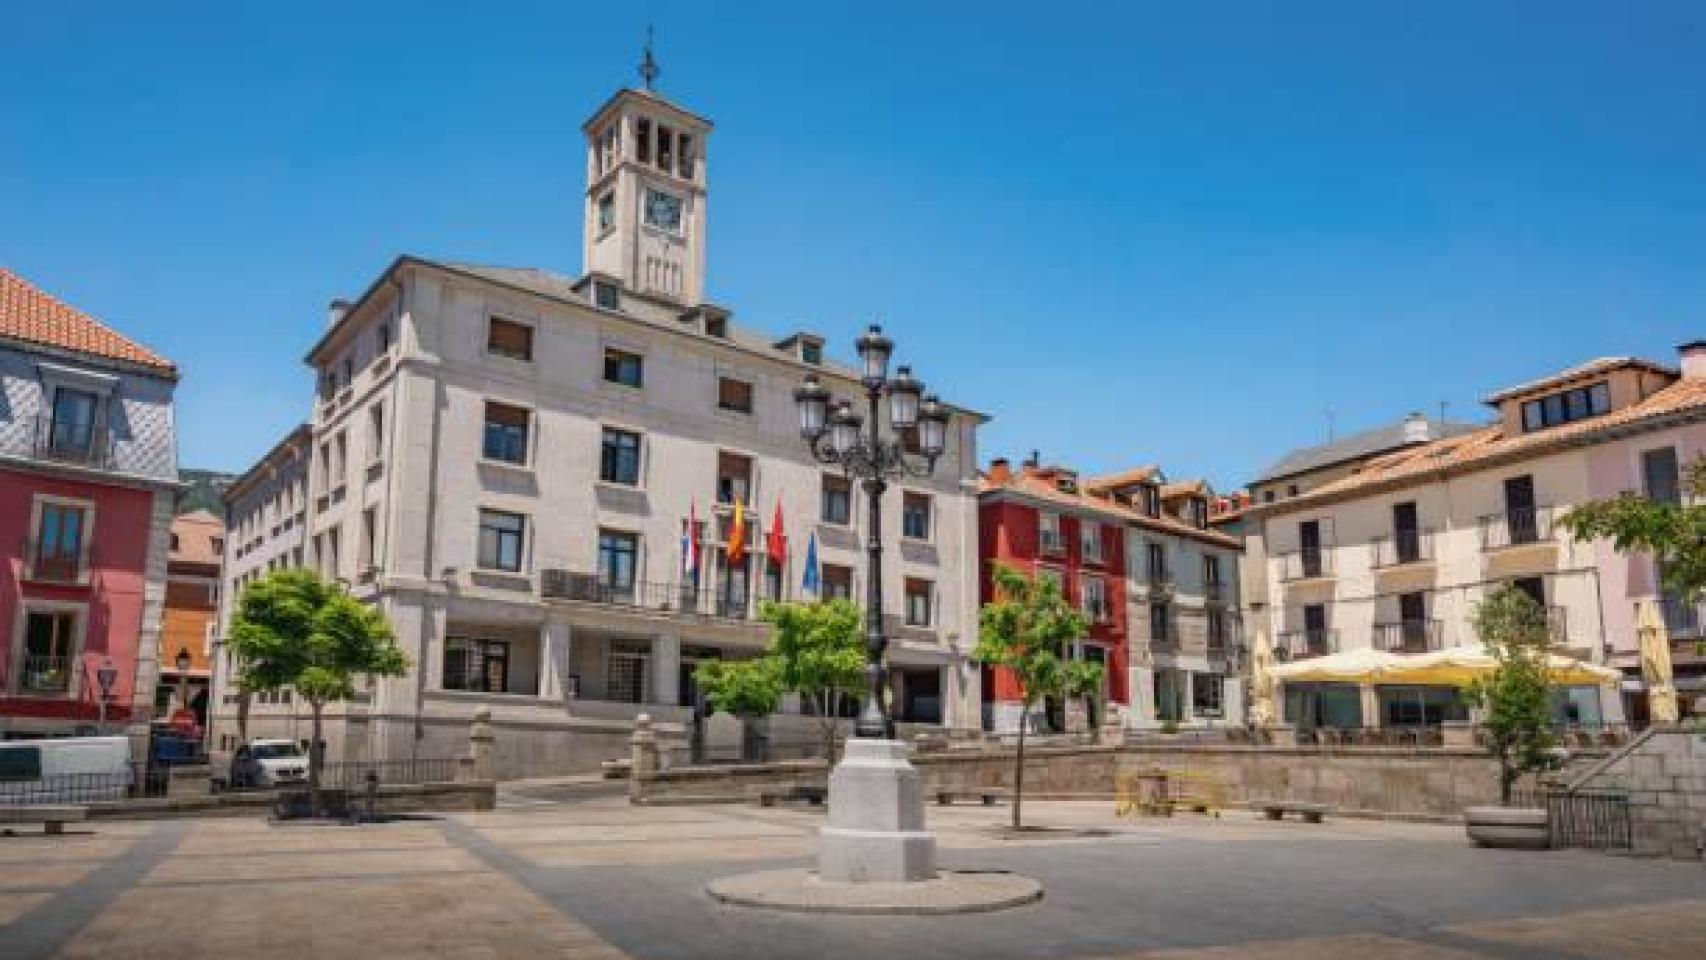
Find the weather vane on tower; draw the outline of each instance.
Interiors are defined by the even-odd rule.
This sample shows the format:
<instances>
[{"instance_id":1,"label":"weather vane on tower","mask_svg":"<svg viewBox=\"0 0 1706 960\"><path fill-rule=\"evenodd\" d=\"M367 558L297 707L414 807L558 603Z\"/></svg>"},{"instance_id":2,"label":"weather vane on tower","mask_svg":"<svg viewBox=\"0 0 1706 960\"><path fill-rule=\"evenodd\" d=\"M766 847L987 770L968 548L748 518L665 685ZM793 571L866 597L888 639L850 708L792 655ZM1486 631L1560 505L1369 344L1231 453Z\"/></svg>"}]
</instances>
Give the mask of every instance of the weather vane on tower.
<instances>
[{"instance_id":1,"label":"weather vane on tower","mask_svg":"<svg viewBox=\"0 0 1706 960\"><path fill-rule=\"evenodd\" d=\"M644 83L645 88L649 91L653 89L656 78L661 74L661 70L656 63L653 50L654 44L654 33L652 25L648 25L646 41L642 63L638 66L638 71Z\"/></svg>"}]
</instances>

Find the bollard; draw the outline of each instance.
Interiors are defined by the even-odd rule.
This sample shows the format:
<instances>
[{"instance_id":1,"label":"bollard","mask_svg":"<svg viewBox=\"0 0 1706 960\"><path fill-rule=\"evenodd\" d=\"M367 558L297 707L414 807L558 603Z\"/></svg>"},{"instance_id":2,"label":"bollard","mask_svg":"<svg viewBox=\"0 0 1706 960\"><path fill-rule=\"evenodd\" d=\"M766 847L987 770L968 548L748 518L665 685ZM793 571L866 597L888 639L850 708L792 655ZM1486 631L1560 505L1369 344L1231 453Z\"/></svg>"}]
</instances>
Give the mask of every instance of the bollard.
<instances>
[{"instance_id":1,"label":"bollard","mask_svg":"<svg viewBox=\"0 0 1706 960\"><path fill-rule=\"evenodd\" d=\"M631 741L631 757L629 777L629 799L632 804L643 804L645 781L659 769L658 749L649 714L637 715Z\"/></svg>"}]
</instances>

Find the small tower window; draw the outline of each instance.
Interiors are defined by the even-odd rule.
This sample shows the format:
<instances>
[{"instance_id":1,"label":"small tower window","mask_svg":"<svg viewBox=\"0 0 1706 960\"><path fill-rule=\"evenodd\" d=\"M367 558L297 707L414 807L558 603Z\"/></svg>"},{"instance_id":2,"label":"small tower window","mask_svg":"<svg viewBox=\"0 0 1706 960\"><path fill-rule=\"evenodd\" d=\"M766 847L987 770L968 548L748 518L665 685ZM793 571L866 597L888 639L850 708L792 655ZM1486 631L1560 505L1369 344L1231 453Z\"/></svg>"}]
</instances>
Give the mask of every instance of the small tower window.
<instances>
[{"instance_id":1,"label":"small tower window","mask_svg":"<svg viewBox=\"0 0 1706 960\"><path fill-rule=\"evenodd\" d=\"M674 170L674 135L671 128L659 124L658 132L657 166L666 173Z\"/></svg>"},{"instance_id":2,"label":"small tower window","mask_svg":"<svg viewBox=\"0 0 1706 960\"><path fill-rule=\"evenodd\" d=\"M707 335L714 337L723 338L727 338L727 322L725 318L717 317L707 317L705 320L705 331Z\"/></svg>"},{"instance_id":3,"label":"small tower window","mask_svg":"<svg viewBox=\"0 0 1706 960\"><path fill-rule=\"evenodd\" d=\"M651 123L648 117L637 117L636 122L636 159L643 164L651 161Z\"/></svg>"},{"instance_id":4,"label":"small tower window","mask_svg":"<svg viewBox=\"0 0 1706 960\"><path fill-rule=\"evenodd\" d=\"M680 134L678 142L678 174L681 178L691 180L694 176L694 138L687 134Z\"/></svg>"},{"instance_id":5,"label":"small tower window","mask_svg":"<svg viewBox=\"0 0 1706 960\"><path fill-rule=\"evenodd\" d=\"M600 233L612 229L615 225L614 192L606 192L597 200L597 220Z\"/></svg>"}]
</instances>

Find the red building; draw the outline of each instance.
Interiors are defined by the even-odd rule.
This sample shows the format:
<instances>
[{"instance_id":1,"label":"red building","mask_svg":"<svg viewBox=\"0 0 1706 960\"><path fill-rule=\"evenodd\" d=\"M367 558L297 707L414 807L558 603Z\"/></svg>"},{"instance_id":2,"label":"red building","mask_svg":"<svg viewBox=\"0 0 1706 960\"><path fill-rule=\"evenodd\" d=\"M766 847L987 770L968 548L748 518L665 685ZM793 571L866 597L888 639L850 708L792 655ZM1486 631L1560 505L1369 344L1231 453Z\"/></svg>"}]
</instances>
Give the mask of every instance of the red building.
<instances>
[{"instance_id":1,"label":"red building","mask_svg":"<svg viewBox=\"0 0 1706 960\"><path fill-rule=\"evenodd\" d=\"M1129 704L1126 584L1126 523L1131 511L1108 499L1087 494L1079 488L1077 475L1071 470L1028 463L1015 472L1005 459L996 459L982 479L979 498L980 602L993 600L993 564L1000 562L1024 573L1057 578L1067 599L1080 607L1091 625L1073 653L1104 664L1107 701L1124 706ZM1022 705L1013 676L1005 669L984 667L982 681L986 728L1004 732L1016 730ZM1047 729L1063 729L1079 722L1075 706L1051 702L1035 722ZM1100 717L1082 717L1083 722L1099 723Z\"/></svg>"},{"instance_id":2,"label":"red building","mask_svg":"<svg viewBox=\"0 0 1706 960\"><path fill-rule=\"evenodd\" d=\"M146 744L157 670L155 652L160 628L169 523L178 485L172 401L177 372L171 363L0 267L0 370L5 402L0 408L0 634L0 736L11 739L96 732L105 714L106 732L131 734L139 754Z\"/></svg>"}]
</instances>

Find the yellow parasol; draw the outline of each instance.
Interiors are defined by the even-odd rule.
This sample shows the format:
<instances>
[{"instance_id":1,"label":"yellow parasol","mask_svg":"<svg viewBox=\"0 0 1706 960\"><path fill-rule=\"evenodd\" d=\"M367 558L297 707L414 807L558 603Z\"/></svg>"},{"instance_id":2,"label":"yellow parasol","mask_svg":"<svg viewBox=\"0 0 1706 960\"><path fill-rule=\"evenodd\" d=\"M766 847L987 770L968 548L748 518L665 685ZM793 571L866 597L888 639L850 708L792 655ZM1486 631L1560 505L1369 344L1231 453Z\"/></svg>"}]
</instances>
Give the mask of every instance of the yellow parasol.
<instances>
[{"instance_id":1,"label":"yellow parasol","mask_svg":"<svg viewBox=\"0 0 1706 960\"><path fill-rule=\"evenodd\" d=\"M1412 656L1396 657L1377 679L1385 683L1466 687L1497 669L1497 660L1479 644L1444 649ZM1554 653L1548 657L1548 677L1553 683L1566 686L1585 685L1602 685L1615 682L1622 676L1618 671Z\"/></svg>"},{"instance_id":2,"label":"yellow parasol","mask_svg":"<svg viewBox=\"0 0 1706 960\"><path fill-rule=\"evenodd\" d=\"M1258 624L1251 646L1251 693L1250 716L1252 724L1259 728L1266 728L1276 723L1278 718L1275 701L1274 661L1267 626Z\"/></svg>"},{"instance_id":3,"label":"yellow parasol","mask_svg":"<svg viewBox=\"0 0 1706 960\"><path fill-rule=\"evenodd\" d=\"M1387 652L1368 648L1358 648L1339 653L1296 661L1277 666L1272 671L1275 679L1286 682L1351 682L1366 683L1385 679L1385 674L1400 658Z\"/></svg>"},{"instance_id":4,"label":"yellow parasol","mask_svg":"<svg viewBox=\"0 0 1706 960\"><path fill-rule=\"evenodd\" d=\"M1655 726L1674 725L1679 719L1677 694L1673 681L1673 671L1668 634L1656 603L1651 599L1637 602L1637 632L1643 677L1648 689L1650 722Z\"/></svg>"}]
</instances>

